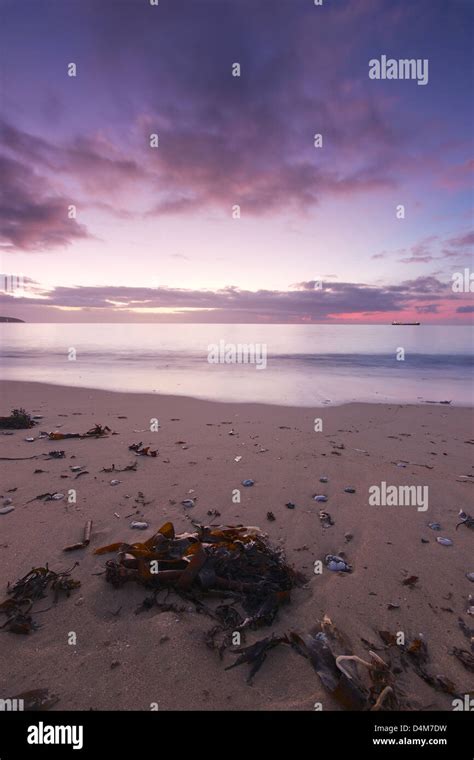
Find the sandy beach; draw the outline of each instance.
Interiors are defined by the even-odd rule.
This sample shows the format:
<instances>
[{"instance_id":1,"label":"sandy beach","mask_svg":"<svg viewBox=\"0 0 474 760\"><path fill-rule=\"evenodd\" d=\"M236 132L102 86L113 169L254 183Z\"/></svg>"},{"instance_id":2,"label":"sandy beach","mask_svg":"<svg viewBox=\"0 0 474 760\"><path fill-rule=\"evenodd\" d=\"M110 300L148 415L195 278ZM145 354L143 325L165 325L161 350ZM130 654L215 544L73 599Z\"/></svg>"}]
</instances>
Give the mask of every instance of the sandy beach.
<instances>
[{"instance_id":1,"label":"sandy beach","mask_svg":"<svg viewBox=\"0 0 474 760\"><path fill-rule=\"evenodd\" d=\"M38 458L2 462L1 504L11 498L15 510L0 516L0 601L6 598L6 587L37 565L63 571L79 561L72 575L82 586L53 606L50 597L37 603L39 629L27 636L2 632L0 698L45 686L60 697L56 710L147 710L156 702L161 710L311 710L320 701L324 710L340 709L306 661L285 647L272 651L251 686L246 683L247 667L224 670L235 658L227 652L222 662L203 642L210 620L187 605L181 612L135 611L147 591L134 583L115 590L101 575L107 557L93 555L95 548L117 541L142 541L169 520L179 532L193 529L191 522L259 526L274 545L283 548L288 563L308 577L305 585L292 591L291 603L282 608L270 632L307 631L326 614L349 639L356 655L365 658L372 642L383 659L392 657L378 631L404 632L408 639L422 634L428 647L430 672L451 680L460 694L472 689L472 676L452 653L452 648L470 649L457 620L470 624L466 602L473 588L465 574L472 571L472 532L464 525L455 530L459 510L472 511L472 465L473 409L430 404L415 406L354 404L316 409L208 402L182 397L131 394L20 382L2 382L0 394L2 415L19 406L42 418L35 428L0 436L1 457ZM369 506L369 487L380 484L429 486L429 506L425 512L411 506ZM430 687L411 668L399 674L399 684L419 709L452 710L452 696ZM51 441L37 438L40 432L84 433L97 422L118 433L101 439ZM314 572L314 562L343 551L354 570L350 573ZM87 548L65 555L64 547L81 539L85 521L93 520L91 544ZM34 500L46 491L67 494L70 488L77 491L77 502ZM127 447L139 441L159 451L156 458L138 457ZM325 529L317 516L321 506L329 512L335 524ZM145 520L151 527L144 533L129 528L132 519ZM122 468L137 461L137 470L111 474L102 468ZM265 629L247 633L247 644L271 633ZM52 449L64 449L65 459L46 459ZM315 492L329 496L323 506L312 499ZM72 466L83 466L88 473L77 478ZM453 546L437 544L438 536L451 538ZM412 588L402 583L412 575L419 576ZM240 489L241 503L233 503L233 489ZM158 432L150 432L151 419L159 419ZM182 507L182 500L195 499L193 509ZM428 522L440 522L440 533L428 528ZM315 418L321 418L323 430L314 432ZM241 487L243 479L254 479L253 487ZM76 633L76 645L67 643L71 632ZM221 517L207 516L208 510L218 510Z\"/></svg>"}]
</instances>

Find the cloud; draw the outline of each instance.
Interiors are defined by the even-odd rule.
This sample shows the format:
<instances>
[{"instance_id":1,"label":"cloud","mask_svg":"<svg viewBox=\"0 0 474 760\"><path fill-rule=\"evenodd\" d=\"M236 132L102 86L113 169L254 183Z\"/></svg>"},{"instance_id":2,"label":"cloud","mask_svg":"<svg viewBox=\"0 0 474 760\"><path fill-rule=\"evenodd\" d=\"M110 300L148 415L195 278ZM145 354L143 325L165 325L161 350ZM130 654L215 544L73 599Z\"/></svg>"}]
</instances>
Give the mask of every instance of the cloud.
<instances>
[{"instance_id":1,"label":"cloud","mask_svg":"<svg viewBox=\"0 0 474 760\"><path fill-rule=\"evenodd\" d=\"M417 313L424 314L437 314L439 310L439 305L437 304L426 304L428 305L420 306L416 306L415 308Z\"/></svg>"},{"instance_id":2,"label":"cloud","mask_svg":"<svg viewBox=\"0 0 474 760\"><path fill-rule=\"evenodd\" d=\"M474 231L470 231L466 233L458 236L457 236L446 241L449 246L456 248L464 248L470 246L474 246Z\"/></svg>"},{"instance_id":3,"label":"cloud","mask_svg":"<svg viewBox=\"0 0 474 760\"><path fill-rule=\"evenodd\" d=\"M342 316L380 315L397 313L410 309L426 314L438 314L441 304L459 299L452 291L450 283L443 283L433 277L420 277L395 286L376 287L358 283L325 283L322 290L314 290L314 281L305 281L288 290L266 290L250 291L231 286L217 290L197 290L157 287L89 286L42 288L34 282L29 297L13 299L18 307L44 306L42 308L93 310L99 315L122 316L125 321L144 310L159 317L159 310L166 310L165 317L189 316L189 309L193 319L197 316L201 321L297 323L301 322L336 321ZM12 297L5 294L0 297L2 304L12 304ZM200 310L207 310L200 318Z\"/></svg>"},{"instance_id":4,"label":"cloud","mask_svg":"<svg viewBox=\"0 0 474 760\"><path fill-rule=\"evenodd\" d=\"M398 262L406 264L425 264L436 260L439 261L447 258L469 254L469 248L474 245L474 232L463 232L442 241L438 235L431 235L423 238L408 248L390 252L382 251L371 256L372 260L386 259L404 253L405 255L397 259Z\"/></svg>"},{"instance_id":5,"label":"cloud","mask_svg":"<svg viewBox=\"0 0 474 760\"><path fill-rule=\"evenodd\" d=\"M433 244L438 238L434 235L433 235L426 238L414 245L409 250L411 254L398 260L399 262L411 264L412 263L427 263L437 258L432 252L431 248Z\"/></svg>"},{"instance_id":6,"label":"cloud","mask_svg":"<svg viewBox=\"0 0 474 760\"><path fill-rule=\"evenodd\" d=\"M0 175L2 179L0 186L0 247L4 250L20 249L29 251L68 246L75 240L91 237L86 228L75 220L68 218L68 207L72 201L64 196L56 194L45 180L24 164L0 155Z\"/></svg>"}]
</instances>

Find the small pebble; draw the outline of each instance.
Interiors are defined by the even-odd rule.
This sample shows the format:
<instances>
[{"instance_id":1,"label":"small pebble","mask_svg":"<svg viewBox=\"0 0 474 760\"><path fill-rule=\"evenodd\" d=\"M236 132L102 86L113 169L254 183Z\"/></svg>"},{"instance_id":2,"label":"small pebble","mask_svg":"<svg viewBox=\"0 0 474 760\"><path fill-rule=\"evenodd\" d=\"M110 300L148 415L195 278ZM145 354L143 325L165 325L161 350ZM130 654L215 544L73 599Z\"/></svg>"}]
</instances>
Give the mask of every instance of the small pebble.
<instances>
[{"instance_id":1,"label":"small pebble","mask_svg":"<svg viewBox=\"0 0 474 760\"><path fill-rule=\"evenodd\" d=\"M184 507L189 508L193 508L195 505L195 503L193 499L186 499L181 502L181 503Z\"/></svg>"},{"instance_id":2,"label":"small pebble","mask_svg":"<svg viewBox=\"0 0 474 760\"><path fill-rule=\"evenodd\" d=\"M267 519L270 521L275 521L276 518L275 517L273 513L274 512L269 511L268 513L267 511Z\"/></svg>"},{"instance_id":3,"label":"small pebble","mask_svg":"<svg viewBox=\"0 0 474 760\"><path fill-rule=\"evenodd\" d=\"M328 478L327 476L323 476L319 478L319 482L323 483L327 483L328 482Z\"/></svg>"},{"instance_id":4,"label":"small pebble","mask_svg":"<svg viewBox=\"0 0 474 760\"><path fill-rule=\"evenodd\" d=\"M147 522L134 521L130 524L130 528L140 530L146 530L149 526Z\"/></svg>"},{"instance_id":5,"label":"small pebble","mask_svg":"<svg viewBox=\"0 0 474 760\"><path fill-rule=\"evenodd\" d=\"M115 486L119 484L120 482L120 480L114 479L115 480L111 480L110 483L111 486Z\"/></svg>"},{"instance_id":6,"label":"small pebble","mask_svg":"<svg viewBox=\"0 0 474 760\"><path fill-rule=\"evenodd\" d=\"M474 582L474 572L468 572L470 573L466 573L466 578L472 582Z\"/></svg>"},{"instance_id":7,"label":"small pebble","mask_svg":"<svg viewBox=\"0 0 474 760\"><path fill-rule=\"evenodd\" d=\"M316 502L326 502L328 501L328 497L325 495L314 495L313 498Z\"/></svg>"},{"instance_id":8,"label":"small pebble","mask_svg":"<svg viewBox=\"0 0 474 760\"><path fill-rule=\"evenodd\" d=\"M344 492L347 493L353 494L356 493L356 489L353 487L346 487L345 489L344 487Z\"/></svg>"},{"instance_id":9,"label":"small pebble","mask_svg":"<svg viewBox=\"0 0 474 760\"><path fill-rule=\"evenodd\" d=\"M437 531L441 530L441 526L439 522L430 522L432 523L428 523L428 527L433 530Z\"/></svg>"},{"instance_id":10,"label":"small pebble","mask_svg":"<svg viewBox=\"0 0 474 760\"><path fill-rule=\"evenodd\" d=\"M254 481L251 479L247 479L242 481L242 485L245 487L250 487L254 485Z\"/></svg>"},{"instance_id":11,"label":"small pebble","mask_svg":"<svg viewBox=\"0 0 474 760\"><path fill-rule=\"evenodd\" d=\"M295 509L295 504L291 502L289 502L284 505L287 507L287 508L292 510Z\"/></svg>"},{"instance_id":12,"label":"small pebble","mask_svg":"<svg viewBox=\"0 0 474 760\"><path fill-rule=\"evenodd\" d=\"M0 515L4 515L14 511L15 508L12 506L5 506L7 507L0 508Z\"/></svg>"}]
</instances>

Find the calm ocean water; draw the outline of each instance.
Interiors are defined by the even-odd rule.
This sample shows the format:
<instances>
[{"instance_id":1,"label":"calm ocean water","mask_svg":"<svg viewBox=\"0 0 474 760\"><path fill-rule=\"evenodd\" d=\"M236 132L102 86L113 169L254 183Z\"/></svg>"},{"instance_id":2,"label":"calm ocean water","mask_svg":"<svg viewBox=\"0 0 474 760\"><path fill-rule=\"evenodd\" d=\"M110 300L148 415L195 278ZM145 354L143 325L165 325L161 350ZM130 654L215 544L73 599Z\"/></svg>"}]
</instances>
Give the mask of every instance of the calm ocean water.
<instances>
[{"instance_id":1,"label":"calm ocean water","mask_svg":"<svg viewBox=\"0 0 474 760\"><path fill-rule=\"evenodd\" d=\"M472 327L428 326L281 325L58 324L1 324L0 329L0 365L2 378L134 392L153 392L227 401L246 401L308 406L356 401L381 402L409 402L450 400L459 405L472 405L474 401L472 378L473 362L473 331ZM265 344L267 353L266 368L259 371L254 364L214 364L208 362L208 347L221 341L229 344ZM404 349L404 361L396 359L398 349ZM77 359L68 360L73 348Z\"/></svg>"}]
</instances>

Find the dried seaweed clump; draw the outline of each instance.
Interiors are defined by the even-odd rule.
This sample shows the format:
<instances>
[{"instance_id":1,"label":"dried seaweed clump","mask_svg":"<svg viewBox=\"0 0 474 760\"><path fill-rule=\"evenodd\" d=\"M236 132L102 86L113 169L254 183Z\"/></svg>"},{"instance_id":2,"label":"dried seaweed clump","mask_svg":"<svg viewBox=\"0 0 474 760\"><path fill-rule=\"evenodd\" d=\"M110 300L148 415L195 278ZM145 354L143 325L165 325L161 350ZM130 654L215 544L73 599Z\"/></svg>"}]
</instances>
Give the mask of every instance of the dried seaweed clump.
<instances>
[{"instance_id":1,"label":"dried seaweed clump","mask_svg":"<svg viewBox=\"0 0 474 760\"><path fill-rule=\"evenodd\" d=\"M96 554L117 552L117 558L106 562L106 580L117 588L129 581L136 581L155 590L155 596L160 589L169 589L194 602L198 611L211 617L217 622L206 638L208 645L219 649L221 653L229 641L225 640L218 645L215 638L227 632L272 625L281 604L289 602L291 589L303 583L305 579L284 562L283 555L269 546L259 528L240 526L198 526L196 532L176 535L172 523L166 523L144 543L117 543L97 549ZM205 605L203 601L224 596L232 600L232 604L222 604L213 609Z\"/></svg>"},{"instance_id":2,"label":"dried seaweed clump","mask_svg":"<svg viewBox=\"0 0 474 760\"><path fill-rule=\"evenodd\" d=\"M28 429L37 424L35 420L32 419L31 415L26 412L23 408L18 409L13 409L9 417L0 417L0 428L17 429Z\"/></svg>"},{"instance_id":3,"label":"dried seaweed clump","mask_svg":"<svg viewBox=\"0 0 474 760\"><path fill-rule=\"evenodd\" d=\"M68 597L72 590L80 586L80 581L76 581L71 578L70 574L76 563L71 570L59 573L50 570L47 565L44 567L34 568L22 578L17 581L12 587L8 586L7 591L9 597L0 606L0 612L6 615L7 619L0 629L6 629L11 632L21 634L28 634L39 627L30 614L35 601L46 597L50 587L54 594L54 604L58 601L60 593L65 593Z\"/></svg>"}]
</instances>

